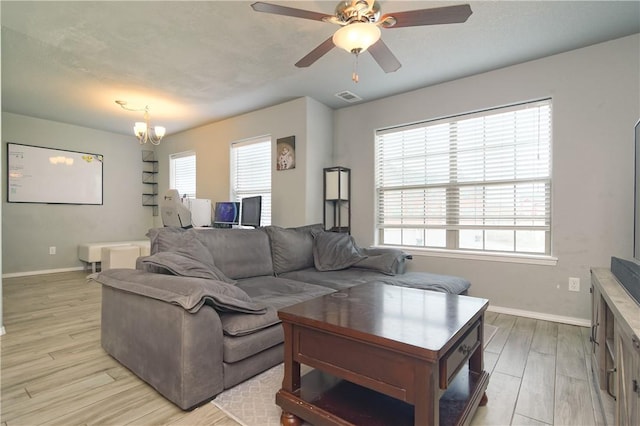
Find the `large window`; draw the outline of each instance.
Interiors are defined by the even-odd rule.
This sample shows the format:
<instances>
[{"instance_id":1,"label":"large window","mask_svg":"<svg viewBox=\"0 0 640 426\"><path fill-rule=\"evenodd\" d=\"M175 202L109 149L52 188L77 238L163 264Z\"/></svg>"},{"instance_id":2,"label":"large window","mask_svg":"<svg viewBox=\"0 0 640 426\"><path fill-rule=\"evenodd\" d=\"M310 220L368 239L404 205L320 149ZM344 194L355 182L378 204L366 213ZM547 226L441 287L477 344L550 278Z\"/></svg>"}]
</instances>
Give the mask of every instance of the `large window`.
<instances>
[{"instance_id":1,"label":"large window","mask_svg":"<svg viewBox=\"0 0 640 426\"><path fill-rule=\"evenodd\" d=\"M194 152L190 151L171 155L170 156L170 188L177 190L181 197L196 198L196 156Z\"/></svg>"},{"instance_id":2,"label":"large window","mask_svg":"<svg viewBox=\"0 0 640 426\"><path fill-rule=\"evenodd\" d=\"M271 137L262 137L245 141L232 143L231 150L231 195L233 201L241 201L241 198L260 195L262 196L262 203L261 226L266 226L271 224Z\"/></svg>"},{"instance_id":3,"label":"large window","mask_svg":"<svg viewBox=\"0 0 640 426\"><path fill-rule=\"evenodd\" d=\"M524 104L376 131L377 241L381 244L471 251L500 252L551 255L551 99Z\"/></svg>"}]
</instances>

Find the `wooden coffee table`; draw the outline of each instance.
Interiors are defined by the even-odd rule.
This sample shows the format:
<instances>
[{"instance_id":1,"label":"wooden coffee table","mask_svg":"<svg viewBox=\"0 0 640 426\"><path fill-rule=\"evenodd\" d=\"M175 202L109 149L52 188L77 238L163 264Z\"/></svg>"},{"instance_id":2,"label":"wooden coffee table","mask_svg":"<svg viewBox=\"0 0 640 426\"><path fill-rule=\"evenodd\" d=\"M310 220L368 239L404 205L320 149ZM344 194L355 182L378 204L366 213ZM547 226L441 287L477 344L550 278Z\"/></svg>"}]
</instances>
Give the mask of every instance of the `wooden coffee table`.
<instances>
[{"instance_id":1,"label":"wooden coffee table","mask_svg":"<svg viewBox=\"0 0 640 426\"><path fill-rule=\"evenodd\" d=\"M276 396L276 402L283 410L281 421L283 425L301 425L301 418L314 425L405 425L468 424L478 406L487 403L485 391L490 377L483 369L483 331L484 313L488 306L487 299L453 295L381 284L365 284L294 305L280 310L279 315L284 327L285 345L283 386ZM315 369L301 378L300 369L302 363Z\"/></svg>"}]
</instances>

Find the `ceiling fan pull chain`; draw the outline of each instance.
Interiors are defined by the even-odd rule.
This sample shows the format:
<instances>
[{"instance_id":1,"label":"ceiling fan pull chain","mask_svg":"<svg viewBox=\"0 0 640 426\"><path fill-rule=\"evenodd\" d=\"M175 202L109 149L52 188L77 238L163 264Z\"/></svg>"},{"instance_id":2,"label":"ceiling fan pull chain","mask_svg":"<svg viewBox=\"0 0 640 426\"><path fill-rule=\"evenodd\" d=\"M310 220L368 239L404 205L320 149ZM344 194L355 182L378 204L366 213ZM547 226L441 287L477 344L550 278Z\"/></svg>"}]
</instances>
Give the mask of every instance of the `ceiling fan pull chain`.
<instances>
[{"instance_id":1,"label":"ceiling fan pull chain","mask_svg":"<svg viewBox=\"0 0 640 426\"><path fill-rule=\"evenodd\" d=\"M355 53L354 69L352 75L352 80L356 83L358 83L359 79L358 72L357 74L358 60L358 53Z\"/></svg>"}]
</instances>

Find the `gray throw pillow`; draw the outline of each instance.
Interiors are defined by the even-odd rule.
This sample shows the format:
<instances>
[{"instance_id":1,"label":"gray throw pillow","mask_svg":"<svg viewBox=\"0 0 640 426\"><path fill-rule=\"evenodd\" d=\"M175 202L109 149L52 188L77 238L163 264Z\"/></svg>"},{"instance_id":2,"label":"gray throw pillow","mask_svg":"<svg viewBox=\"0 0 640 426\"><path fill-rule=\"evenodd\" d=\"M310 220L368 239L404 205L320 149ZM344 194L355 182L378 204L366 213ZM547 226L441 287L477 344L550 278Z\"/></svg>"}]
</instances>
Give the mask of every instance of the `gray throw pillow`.
<instances>
[{"instance_id":1,"label":"gray throw pillow","mask_svg":"<svg viewBox=\"0 0 640 426\"><path fill-rule=\"evenodd\" d=\"M180 256L164 256L150 260L144 259L143 263L164 267L175 275L188 276L206 278L210 275L216 279L234 285L236 281L227 277L220 269L216 267L211 254L204 244L198 240L193 232L185 231L177 232L174 230L179 228L156 228L160 231L153 232L149 230L149 236L158 249L151 257L161 253L174 253ZM174 264L179 261L185 262L182 266ZM189 272L189 267L196 268L196 271ZM210 274L203 271L203 268L209 269ZM166 265L161 264L163 261Z\"/></svg>"},{"instance_id":2,"label":"gray throw pillow","mask_svg":"<svg viewBox=\"0 0 640 426\"><path fill-rule=\"evenodd\" d=\"M158 228L151 228L146 235L150 240L150 254L153 254L164 251L169 251L173 249L176 241L179 241L180 236L186 232L186 230L182 228L170 227L162 227Z\"/></svg>"},{"instance_id":3,"label":"gray throw pillow","mask_svg":"<svg viewBox=\"0 0 640 426\"><path fill-rule=\"evenodd\" d=\"M330 232L313 232L314 241L313 252L315 268L320 271L334 271L348 268L367 257L361 253L350 234Z\"/></svg>"},{"instance_id":4,"label":"gray throw pillow","mask_svg":"<svg viewBox=\"0 0 640 426\"><path fill-rule=\"evenodd\" d=\"M293 228L284 228L276 226L269 226L264 228L269 235L273 265L274 271L276 275L292 271L309 268L314 266L313 250L313 242L312 231L322 231L322 224L316 224Z\"/></svg>"}]
</instances>

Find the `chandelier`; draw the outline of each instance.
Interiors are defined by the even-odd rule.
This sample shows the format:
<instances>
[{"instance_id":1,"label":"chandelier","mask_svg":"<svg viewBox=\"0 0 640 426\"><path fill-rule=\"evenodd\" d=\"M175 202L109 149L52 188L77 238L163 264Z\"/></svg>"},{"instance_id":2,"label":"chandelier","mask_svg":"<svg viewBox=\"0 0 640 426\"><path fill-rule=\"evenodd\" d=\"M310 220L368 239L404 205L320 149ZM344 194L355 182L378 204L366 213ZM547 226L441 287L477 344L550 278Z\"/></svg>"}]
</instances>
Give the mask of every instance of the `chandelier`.
<instances>
[{"instance_id":1,"label":"chandelier","mask_svg":"<svg viewBox=\"0 0 640 426\"><path fill-rule=\"evenodd\" d=\"M165 126L156 126L152 128L150 122L149 109L148 105L143 108L136 108L128 107L126 101L116 100L115 102L127 111L143 111L144 122L136 122L134 126L134 133L141 144L145 144L150 141L154 145L159 145L166 132Z\"/></svg>"}]
</instances>

